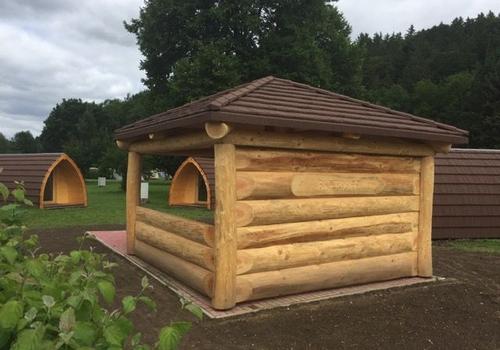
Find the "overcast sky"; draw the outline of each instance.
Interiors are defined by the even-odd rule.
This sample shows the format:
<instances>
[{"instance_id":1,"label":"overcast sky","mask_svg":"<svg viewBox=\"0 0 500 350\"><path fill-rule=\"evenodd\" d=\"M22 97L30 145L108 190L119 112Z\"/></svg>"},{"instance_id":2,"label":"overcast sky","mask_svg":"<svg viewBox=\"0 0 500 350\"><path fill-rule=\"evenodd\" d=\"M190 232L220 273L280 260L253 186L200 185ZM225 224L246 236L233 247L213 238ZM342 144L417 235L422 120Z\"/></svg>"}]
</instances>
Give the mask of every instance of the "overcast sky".
<instances>
[{"instance_id":1,"label":"overcast sky","mask_svg":"<svg viewBox=\"0 0 500 350\"><path fill-rule=\"evenodd\" d=\"M99 101L110 98L121 98L144 89L140 79L144 75L139 69L140 53L136 46L134 36L125 31L121 21L136 17L143 0L0 0L0 131L10 138L16 131L29 130L36 135L41 132L44 120L54 106L64 98L76 98ZM500 13L500 0L340 0L337 4L353 27L353 37L362 32L374 33L379 32L388 33L404 31L413 23L417 29L427 28L441 22L448 23L457 16L474 17L480 12L492 11Z\"/></svg>"}]
</instances>

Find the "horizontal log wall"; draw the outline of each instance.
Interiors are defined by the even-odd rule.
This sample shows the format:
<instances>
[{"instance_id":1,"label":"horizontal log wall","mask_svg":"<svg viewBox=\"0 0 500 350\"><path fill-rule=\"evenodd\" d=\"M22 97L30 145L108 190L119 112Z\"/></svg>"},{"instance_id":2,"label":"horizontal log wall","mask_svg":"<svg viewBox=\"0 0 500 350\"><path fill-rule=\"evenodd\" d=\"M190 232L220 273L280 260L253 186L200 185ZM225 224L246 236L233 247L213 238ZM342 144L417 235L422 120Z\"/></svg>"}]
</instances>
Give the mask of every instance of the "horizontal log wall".
<instances>
[{"instance_id":1,"label":"horizontal log wall","mask_svg":"<svg viewBox=\"0 0 500 350\"><path fill-rule=\"evenodd\" d=\"M189 286L210 297L213 295L214 272L214 261L213 244L214 226L141 207L137 205L136 212L135 237L135 252L137 256L185 283Z\"/></svg>"},{"instance_id":2,"label":"horizontal log wall","mask_svg":"<svg viewBox=\"0 0 500 350\"><path fill-rule=\"evenodd\" d=\"M420 158L405 156L386 156L238 147L236 151L236 204L235 209L238 241L236 293L237 302L293 293L413 276L417 274L417 243L419 223L420 193Z\"/></svg>"}]
</instances>

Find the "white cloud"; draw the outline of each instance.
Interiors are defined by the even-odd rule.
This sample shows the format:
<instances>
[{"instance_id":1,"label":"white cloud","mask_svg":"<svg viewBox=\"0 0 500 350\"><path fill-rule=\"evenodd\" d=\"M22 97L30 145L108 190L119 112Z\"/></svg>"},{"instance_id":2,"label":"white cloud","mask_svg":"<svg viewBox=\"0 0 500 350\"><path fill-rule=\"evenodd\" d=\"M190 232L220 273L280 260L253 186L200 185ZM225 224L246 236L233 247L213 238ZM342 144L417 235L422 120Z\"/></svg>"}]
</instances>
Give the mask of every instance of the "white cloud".
<instances>
[{"instance_id":1,"label":"white cloud","mask_svg":"<svg viewBox=\"0 0 500 350\"><path fill-rule=\"evenodd\" d=\"M352 26L354 39L360 33L366 33L373 34L378 32L389 33L405 32L413 24L417 30L431 27L440 23L450 23L455 17L475 17L481 12L486 13L491 10L496 13L500 13L500 1L496 0L417 0L339 0L336 4L341 11Z\"/></svg>"},{"instance_id":2,"label":"white cloud","mask_svg":"<svg viewBox=\"0 0 500 350\"><path fill-rule=\"evenodd\" d=\"M0 1L0 131L9 137L18 131L28 129L36 135L40 133L45 119L53 107L64 98L77 98L100 101L110 98L120 98L144 89L141 80L143 72L139 70L140 53L135 43L135 37L124 29L122 22L138 15L139 9L143 4L143 0L96 0L76 1L56 0L52 1L32 0Z\"/></svg>"},{"instance_id":3,"label":"white cloud","mask_svg":"<svg viewBox=\"0 0 500 350\"><path fill-rule=\"evenodd\" d=\"M122 22L137 16L144 0L17 0L13 1L0 1L0 131L10 137L17 131L28 129L36 135L40 133L44 120L54 106L64 98L77 98L100 101L109 98L119 98L144 89L140 79L145 75L138 69L141 56L135 42L135 37L124 29ZM413 23L418 30L443 22L449 22L457 16L474 17L480 12L500 12L500 2L496 0L477 0L473 1L457 0L340 0L337 4L353 27L354 35L363 32L404 32Z\"/></svg>"}]
</instances>

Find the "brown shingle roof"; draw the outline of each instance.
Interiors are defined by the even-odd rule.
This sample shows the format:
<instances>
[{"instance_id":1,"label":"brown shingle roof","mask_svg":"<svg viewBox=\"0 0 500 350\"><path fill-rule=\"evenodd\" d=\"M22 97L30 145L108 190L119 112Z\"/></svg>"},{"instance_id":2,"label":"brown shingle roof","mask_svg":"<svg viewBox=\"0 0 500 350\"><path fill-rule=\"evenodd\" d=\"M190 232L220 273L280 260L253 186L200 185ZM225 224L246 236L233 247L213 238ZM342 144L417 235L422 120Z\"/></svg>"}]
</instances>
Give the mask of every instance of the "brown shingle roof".
<instances>
[{"instance_id":1,"label":"brown shingle roof","mask_svg":"<svg viewBox=\"0 0 500 350\"><path fill-rule=\"evenodd\" d=\"M217 121L247 125L261 125L293 128L307 130L346 132L367 135L397 137L458 144L467 142L468 132L451 126L390 109L314 87L284 79L270 76L218 93L122 127L116 131L116 138L122 140L142 137L150 133L188 126L199 126L208 121Z\"/></svg>"},{"instance_id":2,"label":"brown shingle roof","mask_svg":"<svg viewBox=\"0 0 500 350\"><path fill-rule=\"evenodd\" d=\"M15 181L20 181L24 182L27 197L35 203L39 203L39 196L43 181L44 178L52 164L58 160L64 153L40 153L38 154L0 154L0 182L7 186L11 190L16 188Z\"/></svg>"},{"instance_id":3,"label":"brown shingle roof","mask_svg":"<svg viewBox=\"0 0 500 350\"><path fill-rule=\"evenodd\" d=\"M449 154L436 156L434 201L433 218L433 238L467 238L500 237L500 150L453 149Z\"/></svg>"}]
</instances>

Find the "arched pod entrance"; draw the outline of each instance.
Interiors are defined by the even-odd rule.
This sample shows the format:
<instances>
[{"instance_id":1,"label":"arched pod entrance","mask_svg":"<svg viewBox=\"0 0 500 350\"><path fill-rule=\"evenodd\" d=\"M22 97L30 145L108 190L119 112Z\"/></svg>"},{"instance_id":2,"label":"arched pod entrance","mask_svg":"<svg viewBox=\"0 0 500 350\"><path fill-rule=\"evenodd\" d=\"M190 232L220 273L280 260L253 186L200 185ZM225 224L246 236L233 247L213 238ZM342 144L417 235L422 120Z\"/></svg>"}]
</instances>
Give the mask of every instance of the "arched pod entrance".
<instances>
[{"instance_id":1,"label":"arched pod entrance","mask_svg":"<svg viewBox=\"0 0 500 350\"><path fill-rule=\"evenodd\" d=\"M55 162L54 162L45 176L40 194L40 208L49 207L76 206L87 206L87 196L85 184L82 174L74 161L64 154Z\"/></svg>"},{"instance_id":2,"label":"arched pod entrance","mask_svg":"<svg viewBox=\"0 0 500 350\"><path fill-rule=\"evenodd\" d=\"M0 182L5 184L11 190L16 187L16 181L23 182L26 189L26 196L41 208L75 206L87 206L87 194L84 179L79 169L72 159L65 154L61 153L41 153L39 154L4 154L0 155Z\"/></svg>"},{"instance_id":3,"label":"arched pod entrance","mask_svg":"<svg viewBox=\"0 0 500 350\"><path fill-rule=\"evenodd\" d=\"M212 209L215 198L214 187L215 178L214 177L214 162L213 158L195 157L189 157L180 165L173 177L169 193L169 205L184 206L198 206Z\"/></svg>"}]
</instances>

